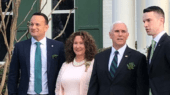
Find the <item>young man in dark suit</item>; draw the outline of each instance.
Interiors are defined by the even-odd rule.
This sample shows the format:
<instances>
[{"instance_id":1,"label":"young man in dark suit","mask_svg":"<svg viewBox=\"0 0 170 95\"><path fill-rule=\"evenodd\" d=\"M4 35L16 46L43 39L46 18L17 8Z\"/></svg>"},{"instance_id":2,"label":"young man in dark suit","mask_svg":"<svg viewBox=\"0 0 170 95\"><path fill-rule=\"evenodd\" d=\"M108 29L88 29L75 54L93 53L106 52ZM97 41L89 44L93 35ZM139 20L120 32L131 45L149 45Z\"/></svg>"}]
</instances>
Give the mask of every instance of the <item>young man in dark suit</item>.
<instances>
[{"instance_id":1,"label":"young man in dark suit","mask_svg":"<svg viewBox=\"0 0 170 95\"><path fill-rule=\"evenodd\" d=\"M109 33L111 39L113 44L111 48L100 53L96 55L94 65L90 82L88 91L88 95L147 95L149 94L149 90L148 83L149 85L148 79L147 68L146 59L145 55L142 54L130 48L126 45L126 41L129 35L127 28L127 26L122 22L119 21L114 23L111 27L111 31Z\"/></svg>"},{"instance_id":2,"label":"young man in dark suit","mask_svg":"<svg viewBox=\"0 0 170 95\"><path fill-rule=\"evenodd\" d=\"M160 7L156 6L152 6L143 10L143 18L144 26L148 35L153 37L152 43L150 47L149 48L147 60L148 66L149 80L149 84L153 95L170 95L170 38L164 30L164 26L165 18L163 10Z\"/></svg>"},{"instance_id":3,"label":"young man in dark suit","mask_svg":"<svg viewBox=\"0 0 170 95\"><path fill-rule=\"evenodd\" d=\"M46 15L42 13L34 13L31 19L29 29L30 29L30 33L32 36L32 38L15 44L14 52L13 53L12 60L10 64L10 69L8 79L8 95L55 95L54 91L55 89L56 80L58 75L58 73L62 64L65 60L64 46L61 42L49 39L45 37L45 34L48 29L48 19Z\"/></svg>"}]
</instances>

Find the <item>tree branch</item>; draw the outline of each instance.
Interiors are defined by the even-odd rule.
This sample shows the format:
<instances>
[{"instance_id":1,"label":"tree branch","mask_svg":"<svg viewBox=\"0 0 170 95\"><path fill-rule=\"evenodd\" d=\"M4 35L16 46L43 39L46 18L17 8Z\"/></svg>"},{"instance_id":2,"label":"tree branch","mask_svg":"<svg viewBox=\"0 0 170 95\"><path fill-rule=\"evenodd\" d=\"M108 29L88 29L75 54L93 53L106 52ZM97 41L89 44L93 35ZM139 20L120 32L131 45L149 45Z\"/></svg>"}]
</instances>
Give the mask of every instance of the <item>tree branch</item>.
<instances>
[{"instance_id":1,"label":"tree branch","mask_svg":"<svg viewBox=\"0 0 170 95\"><path fill-rule=\"evenodd\" d=\"M3 65L5 64L1 65L0 64L0 69L5 66Z\"/></svg>"},{"instance_id":2,"label":"tree branch","mask_svg":"<svg viewBox=\"0 0 170 95\"><path fill-rule=\"evenodd\" d=\"M29 33L29 22L30 24L29 20L27 24L27 29L25 33L21 36L17 42L21 41L22 38Z\"/></svg>"},{"instance_id":3,"label":"tree branch","mask_svg":"<svg viewBox=\"0 0 170 95\"><path fill-rule=\"evenodd\" d=\"M12 18L10 32L10 50L14 49L13 48L14 41L16 34L17 31L16 30L17 24L18 12L21 0L16 0L16 2L13 2L13 3L15 7L14 9L13 7L13 13L14 13Z\"/></svg>"},{"instance_id":4,"label":"tree branch","mask_svg":"<svg viewBox=\"0 0 170 95\"><path fill-rule=\"evenodd\" d=\"M9 62L8 57L5 63L5 66L3 72L2 80L1 80L0 93L2 92L5 82L6 79L7 69Z\"/></svg>"},{"instance_id":5,"label":"tree branch","mask_svg":"<svg viewBox=\"0 0 170 95\"><path fill-rule=\"evenodd\" d=\"M9 14L7 19L6 26L7 26L7 24L8 26L10 15L11 17L12 9ZM6 28L7 28L7 27L6 27Z\"/></svg>"},{"instance_id":6,"label":"tree branch","mask_svg":"<svg viewBox=\"0 0 170 95\"><path fill-rule=\"evenodd\" d=\"M5 35L3 30L2 29L2 20L0 23L0 32L3 34L1 35Z\"/></svg>"},{"instance_id":7,"label":"tree branch","mask_svg":"<svg viewBox=\"0 0 170 95\"><path fill-rule=\"evenodd\" d=\"M8 95L8 90L6 85L6 90L4 95Z\"/></svg>"},{"instance_id":8,"label":"tree branch","mask_svg":"<svg viewBox=\"0 0 170 95\"><path fill-rule=\"evenodd\" d=\"M2 33L4 40L4 42L6 46L7 50L9 50L9 47L6 34L3 32ZM0 30L1 31L3 31L1 27Z\"/></svg>"},{"instance_id":9,"label":"tree branch","mask_svg":"<svg viewBox=\"0 0 170 95\"><path fill-rule=\"evenodd\" d=\"M6 35L6 31L5 30L6 28L4 20L4 15L2 11L2 5L1 7L2 3L1 0L0 1L0 10L1 22L1 26L4 30L4 34Z\"/></svg>"},{"instance_id":10,"label":"tree branch","mask_svg":"<svg viewBox=\"0 0 170 95\"><path fill-rule=\"evenodd\" d=\"M0 1L0 9L1 7L0 11L2 23L4 31L5 36L6 34L6 29L7 27L4 20L6 16L6 14L12 2L12 0L9 1L8 5L7 5L4 13L2 12L2 8L1 3L2 5L1 0Z\"/></svg>"},{"instance_id":11,"label":"tree branch","mask_svg":"<svg viewBox=\"0 0 170 95\"><path fill-rule=\"evenodd\" d=\"M47 0L46 0L45 4L43 6L40 11L41 12L43 10L47 3ZM40 5L41 7L41 2ZM42 3L42 0L41 1Z\"/></svg>"},{"instance_id":12,"label":"tree branch","mask_svg":"<svg viewBox=\"0 0 170 95\"><path fill-rule=\"evenodd\" d=\"M12 2L12 0L10 0L7 6L6 5L7 9L6 7L4 15L6 15L7 12L10 7L10 6Z\"/></svg>"},{"instance_id":13,"label":"tree branch","mask_svg":"<svg viewBox=\"0 0 170 95\"><path fill-rule=\"evenodd\" d=\"M31 8L27 14L22 22L17 26L16 30L19 30L17 29L21 26L19 25L22 25L24 21L25 23L25 21L32 10L34 6L37 1L38 0L35 0L34 3L33 3Z\"/></svg>"},{"instance_id":14,"label":"tree branch","mask_svg":"<svg viewBox=\"0 0 170 95\"><path fill-rule=\"evenodd\" d=\"M60 0L53 9L48 16L49 19L49 17L52 13L58 6L61 2L63 0Z\"/></svg>"},{"instance_id":15,"label":"tree branch","mask_svg":"<svg viewBox=\"0 0 170 95\"><path fill-rule=\"evenodd\" d=\"M16 35L15 37L15 41L18 42L19 42L17 39L17 37ZM16 34L17 35L17 32Z\"/></svg>"},{"instance_id":16,"label":"tree branch","mask_svg":"<svg viewBox=\"0 0 170 95\"><path fill-rule=\"evenodd\" d=\"M71 8L69 15L67 16L67 20L65 25L63 29L60 33L61 34L57 35L54 39L53 37L54 40L61 36L64 32L67 26L68 22L70 18L70 16L73 10L77 8L73 8L72 10Z\"/></svg>"},{"instance_id":17,"label":"tree branch","mask_svg":"<svg viewBox=\"0 0 170 95\"><path fill-rule=\"evenodd\" d=\"M28 29L20 38L17 42L20 42L24 36L28 33Z\"/></svg>"}]
</instances>

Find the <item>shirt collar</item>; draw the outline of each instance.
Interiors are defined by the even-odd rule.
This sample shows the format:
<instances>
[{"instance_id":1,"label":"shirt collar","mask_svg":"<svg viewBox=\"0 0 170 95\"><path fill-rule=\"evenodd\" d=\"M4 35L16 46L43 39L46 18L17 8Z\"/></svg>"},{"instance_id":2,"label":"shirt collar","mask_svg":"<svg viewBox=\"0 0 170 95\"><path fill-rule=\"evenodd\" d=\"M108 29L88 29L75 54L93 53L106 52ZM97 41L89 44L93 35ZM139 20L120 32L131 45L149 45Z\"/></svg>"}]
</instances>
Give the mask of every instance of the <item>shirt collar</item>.
<instances>
[{"instance_id":1,"label":"shirt collar","mask_svg":"<svg viewBox=\"0 0 170 95\"><path fill-rule=\"evenodd\" d=\"M165 35L165 31L163 31L159 33L153 40L156 41L157 44L164 33Z\"/></svg>"},{"instance_id":2,"label":"shirt collar","mask_svg":"<svg viewBox=\"0 0 170 95\"><path fill-rule=\"evenodd\" d=\"M122 57L127 46L126 43L124 46L117 50ZM116 50L112 45L111 55L112 54L113 55Z\"/></svg>"},{"instance_id":3,"label":"shirt collar","mask_svg":"<svg viewBox=\"0 0 170 95\"><path fill-rule=\"evenodd\" d=\"M45 37L39 41L42 45L46 45L46 37ZM37 40L32 37L31 40L32 44L36 44L34 43L39 42Z\"/></svg>"}]
</instances>

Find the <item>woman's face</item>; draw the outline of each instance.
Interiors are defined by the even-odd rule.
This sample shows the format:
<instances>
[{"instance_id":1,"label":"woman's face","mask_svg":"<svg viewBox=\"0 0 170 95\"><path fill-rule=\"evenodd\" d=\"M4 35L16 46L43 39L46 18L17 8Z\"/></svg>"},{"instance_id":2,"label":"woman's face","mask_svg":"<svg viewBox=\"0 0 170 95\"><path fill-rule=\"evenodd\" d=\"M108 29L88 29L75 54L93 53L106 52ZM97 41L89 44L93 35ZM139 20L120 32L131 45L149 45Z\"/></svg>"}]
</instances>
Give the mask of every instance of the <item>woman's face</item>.
<instances>
[{"instance_id":1,"label":"woman's face","mask_svg":"<svg viewBox=\"0 0 170 95\"><path fill-rule=\"evenodd\" d=\"M81 36L76 36L73 43L73 50L76 55L76 57L80 57L81 56L85 57L85 47L83 39L82 40Z\"/></svg>"}]
</instances>

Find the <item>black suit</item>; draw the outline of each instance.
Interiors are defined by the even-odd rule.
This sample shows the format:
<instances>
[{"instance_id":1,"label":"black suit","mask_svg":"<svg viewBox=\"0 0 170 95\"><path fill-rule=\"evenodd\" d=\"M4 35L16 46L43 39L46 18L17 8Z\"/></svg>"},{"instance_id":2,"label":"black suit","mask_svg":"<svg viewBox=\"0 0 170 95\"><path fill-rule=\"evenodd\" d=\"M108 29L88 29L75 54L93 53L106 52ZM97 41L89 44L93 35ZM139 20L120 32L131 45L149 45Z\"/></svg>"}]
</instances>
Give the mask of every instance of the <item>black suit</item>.
<instances>
[{"instance_id":1,"label":"black suit","mask_svg":"<svg viewBox=\"0 0 170 95\"><path fill-rule=\"evenodd\" d=\"M149 65L148 63L149 69L148 68L149 76L149 82L153 95L170 95L170 38L166 33L160 38L159 42L158 42L154 52L153 55L152 59L150 64ZM148 62L149 63L149 60L151 48L149 50L148 58L147 56Z\"/></svg>"},{"instance_id":2,"label":"black suit","mask_svg":"<svg viewBox=\"0 0 170 95\"><path fill-rule=\"evenodd\" d=\"M147 70L146 57L142 54L136 51L131 49L128 47L126 47L126 49L119 65L116 71L115 76L116 77L112 78L109 71L108 70L109 59L111 51L111 49L109 49L96 55L93 69L89 87L88 91L88 95L148 95L148 77ZM130 62L133 62L135 65L134 69L129 70L127 66Z\"/></svg>"},{"instance_id":3,"label":"black suit","mask_svg":"<svg viewBox=\"0 0 170 95\"><path fill-rule=\"evenodd\" d=\"M28 88L29 84L30 72L30 53L31 43L31 39L27 40L20 42L16 44L15 45L14 51L11 63L10 64L10 70L8 78L8 95L27 95ZM48 39L47 40L47 77L48 83L47 81L48 87L48 89L49 95L55 95L54 91L55 89L56 80L58 75L58 73L62 64L65 60L64 46L63 43L54 40ZM52 55L55 55L53 54L59 55L55 58L53 58Z\"/></svg>"}]
</instances>

